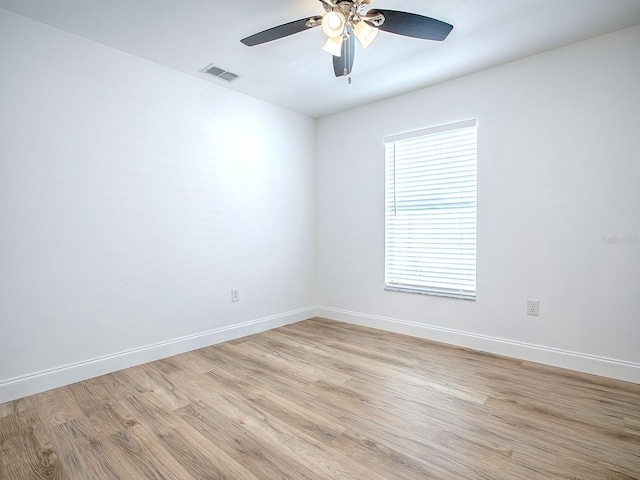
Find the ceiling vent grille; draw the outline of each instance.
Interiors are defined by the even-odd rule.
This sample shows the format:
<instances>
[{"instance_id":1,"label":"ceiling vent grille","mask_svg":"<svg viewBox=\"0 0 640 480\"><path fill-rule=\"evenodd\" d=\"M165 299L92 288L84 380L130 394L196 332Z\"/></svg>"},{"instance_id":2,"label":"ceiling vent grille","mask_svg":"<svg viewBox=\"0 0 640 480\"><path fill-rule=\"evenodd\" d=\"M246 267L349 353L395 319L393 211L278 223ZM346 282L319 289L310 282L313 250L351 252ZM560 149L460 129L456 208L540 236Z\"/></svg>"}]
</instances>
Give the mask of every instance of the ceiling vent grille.
<instances>
[{"instance_id":1,"label":"ceiling vent grille","mask_svg":"<svg viewBox=\"0 0 640 480\"><path fill-rule=\"evenodd\" d=\"M238 78L238 75L224 70L218 67L210 65L200 71L206 74L217 77L228 82L230 82Z\"/></svg>"}]
</instances>

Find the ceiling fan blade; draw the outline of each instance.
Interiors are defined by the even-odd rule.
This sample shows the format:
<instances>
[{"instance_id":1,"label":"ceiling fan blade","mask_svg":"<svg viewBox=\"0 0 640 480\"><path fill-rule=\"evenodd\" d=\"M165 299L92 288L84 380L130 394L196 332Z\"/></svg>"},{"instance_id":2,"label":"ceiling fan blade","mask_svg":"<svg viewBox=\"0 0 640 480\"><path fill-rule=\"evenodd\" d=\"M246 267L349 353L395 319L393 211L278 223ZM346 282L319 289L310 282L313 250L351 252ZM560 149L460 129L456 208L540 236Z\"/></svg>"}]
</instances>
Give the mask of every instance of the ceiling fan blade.
<instances>
[{"instance_id":1,"label":"ceiling fan blade","mask_svg":"<svg viewBox=\"0 0 640 480\"><path fill-rule=\"evenodd\" d=\"M378 29L400 35L429 40L442 41L447 37L453 28L453 26L445 22L428 17L412 13L392 10L372 10L368 13L381 13L385 16L385 21Z\"/></svg>"},{"instance_id":2,"label":"ceiling fan blade","mask_svg":"<svg viewBox=\"0 0 640 480\"><path fill-rule=\"evenodd\" d=\"M352 32L351 35L343 41L342 45L341 56L339 57L333 56L333 60L334 72L336 77L345 76L351 74L354 61L355 49L355 36Z\"/></svg>"},{"instance_id":3,"label":"ceiling fan blade","mask_svg":"<svg viewBox=\"0 0 640 480\"><path fill-rule=\"evenodd\" d=\"M316 17L311 17L298 20L274 27L263 31L242 39L241 42L248 46L253 46L265 43L297 33L301 32L319 25ZM309 27L308 23L312 23Z\"/></svg>"}]
</instances>

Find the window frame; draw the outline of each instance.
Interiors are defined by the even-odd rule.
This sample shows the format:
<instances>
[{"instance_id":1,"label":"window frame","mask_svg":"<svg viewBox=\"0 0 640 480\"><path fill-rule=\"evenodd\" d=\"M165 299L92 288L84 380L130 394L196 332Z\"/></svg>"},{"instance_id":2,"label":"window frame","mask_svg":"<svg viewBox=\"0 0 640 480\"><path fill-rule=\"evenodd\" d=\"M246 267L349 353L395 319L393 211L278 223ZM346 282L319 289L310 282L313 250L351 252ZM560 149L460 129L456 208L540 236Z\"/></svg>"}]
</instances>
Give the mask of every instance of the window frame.
<instances>
[{"instance_id":1,"label":"window frame","mask_svg":"<svg viewBox=\"0 0 640 480\"><path fill-rule=\"evenodd\" d=\"M478 123L476 119L462 121L390 136L384 138L385 151L384 174L385 183L384 214L384 290L457 298L475 301L477 294L477 281L478 171L477 167L478 147ZM469 143L456 143L454 148L464 145L471 145L464 150L464 154L437 157L434 144L425 154L422 163L419 156L411 157L412 164L418 164L424 172L419 175L406 173L401 177L396 170L397 162L409 162L409 153L399 160L395 149L397 145L403 145L429 138L435 142L458 132L461 138ZM406 201L409 196L409 187L402 187L401 202L396 199L399 188L396 183L399 177L401 183L412 181L429 183L437 176L433 172L443 165L450 166L460 161L473 166L461 169L460 176L454 176L455 181L440 181L452 191L440 190L448 198L458 192L460 202L433 200L438 195L417 195L423 199L411 205ZM459 225L457 238L448 244L438 237L439 233L413 233L428 230L447 229ZM431 250L445 248L449 253L415 253L417 251ZM392 222L390 218L398 218L398 204L406 206L399 209L406 220ZM389 175L393 176L393 200L390 200L390 186ZM429 242L424 245L419 241L431 235ZM390 243L390 229L393 229L394 238ZM458 224L450 219L458 215ZM429 140L424 141L422 147L429 144ZM397 244L409 245L402 249ZM461 184L470 187L465 191ZM422 276L428 280L414 279ZM402 225L391 227L392 223ZM445 287L450 281L452 286ZM450 253L454 249L458 253ZM390 159L390 149L393 153Z\"/></svg>"}]
</instances>

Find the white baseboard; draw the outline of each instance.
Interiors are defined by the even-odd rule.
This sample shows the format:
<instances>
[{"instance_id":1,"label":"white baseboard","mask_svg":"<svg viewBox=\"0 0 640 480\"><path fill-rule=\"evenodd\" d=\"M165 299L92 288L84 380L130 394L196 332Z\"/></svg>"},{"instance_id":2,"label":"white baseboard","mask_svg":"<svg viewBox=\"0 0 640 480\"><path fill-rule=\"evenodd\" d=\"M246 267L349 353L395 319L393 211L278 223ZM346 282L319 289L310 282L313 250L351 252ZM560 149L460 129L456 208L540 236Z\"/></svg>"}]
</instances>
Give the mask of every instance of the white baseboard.
<instances>
[{"instance_id":1,"label":"white baseboard","mask_svg":"<svg viewBox=\"0 0 640 480\"><path fill-rule=\"evenodd\" d=\"M9 401L55 388L152 361L294 323L318 316L329 319L427 339L458 346L607 377L640 384L640 364L493 337L384 317L321 306L301 309L150 345L11 379L0 382L0 404Z\"/></svg>"},{"instance_id":2,"label":"white baseboard","mask_svg":"<svg viewBox=\"0 0 640 480\"><path fill-rule=\"evenodd\" d=\"M317 316L329 319L417 337L486 352L549 365L640 384L640 364L631 362L547 347L450 329L391 318L372 315L328 307L318 306L317 311Z\"/></svg>"},{"instance_id":3,"label":"white baseboard","mask_svg":"<svg viewBox=\"0 0 640 480\"><path fill-rule=\"evenodd\" d=\"M229 326L121 352L15 378L0 382L0 403L2 403L105 374L175 355L207 346L227 341L305 320L317 316L317 311L315 307L301 309Z\"/></svg>"}]
</instances>

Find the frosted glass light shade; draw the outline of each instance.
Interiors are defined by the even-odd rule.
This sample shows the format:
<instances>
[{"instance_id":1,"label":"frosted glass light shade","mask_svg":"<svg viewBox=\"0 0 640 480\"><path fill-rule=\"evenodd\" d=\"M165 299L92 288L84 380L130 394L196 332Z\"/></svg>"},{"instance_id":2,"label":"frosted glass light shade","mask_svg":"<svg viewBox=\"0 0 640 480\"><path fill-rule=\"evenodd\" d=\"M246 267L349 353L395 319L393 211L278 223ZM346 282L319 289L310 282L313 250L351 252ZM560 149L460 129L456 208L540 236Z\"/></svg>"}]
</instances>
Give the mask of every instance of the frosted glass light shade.
<instances>
[{"instance_id":1,"label":"frosted glass light shade","mask_svg":"<svg viewBox=\"0 0 640 480\"><path fill-rule=\"evenodd\" d=\"M330 38L335 38L341 36L343 33L346 20L344 16L341 12L334 11L330 11L325 14L323 18L321 23L323 32Z\"/></svg>"},{"instance_id":2,"label":"frosted glass light shade","mask_svg":"<svg viewBox=\"0 0 640 480\"><path fill-rule=\"evenodd\" d=\"M365 49L374 41L377 36L379 29L371 26L362 20L356 24L353 31L360 42Z\"/></svg>"},{"instance_id":3,"label":"frosted glass light shade","mask_svg":"<svg viewBox=\"0 0 640 480\"><path fill-rule=\"evenodd\" d=\"M330 38L329 37L322 48L325 52L329 53L334 56L340 57L342 48L343 39L342 35L338 37Z\"/></svg>"}]
</instances>

